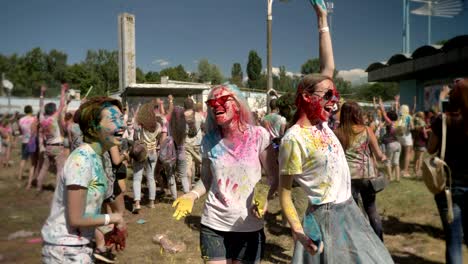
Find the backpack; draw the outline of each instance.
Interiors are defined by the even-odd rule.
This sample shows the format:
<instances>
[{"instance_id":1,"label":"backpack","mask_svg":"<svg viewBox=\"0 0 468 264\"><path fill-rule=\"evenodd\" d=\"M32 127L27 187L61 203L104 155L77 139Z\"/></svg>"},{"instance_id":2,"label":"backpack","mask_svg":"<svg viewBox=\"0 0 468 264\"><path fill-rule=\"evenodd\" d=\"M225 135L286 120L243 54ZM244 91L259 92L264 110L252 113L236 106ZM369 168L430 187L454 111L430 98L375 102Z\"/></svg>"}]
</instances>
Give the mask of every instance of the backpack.
<instances>
[{"instance_id":1,"label":"backpack","mask_svg":"<svg viewBox=\"0 0 468 264\"><path fill-rule=\"evenodd\" d=\"M131 147L130 146L129 157L138 162L142 162L146 160L148 156L148 152L146 144L140 138L140 133L142 132L142 128L138 128L140 129L135 129L134 134L134 141Z\"/></svg>"},{"instance_id":2,"label":"backpack","mask_svg":"<svg viewBox=\"0 0 468 264\"><path fill-rule=\"evenodd\" d=\"M189 138L193 138L193 137L197 136L198 132L198 129L196 127L195 111L192 110L193 114L191 120L187 120L186 122L188 127L187 135Z\"/></svg>"},{"instance_id":3,"label":"backpack","mask_svg":"<svg viewBox=\"0 0 468 264\"><path fill-rule=\"evenodd\" d=\"M160 144L159 160L165 165L173 166L176 162L177 156L176 150L172 136L167 136Z\"/></svg>"}]
</instances>

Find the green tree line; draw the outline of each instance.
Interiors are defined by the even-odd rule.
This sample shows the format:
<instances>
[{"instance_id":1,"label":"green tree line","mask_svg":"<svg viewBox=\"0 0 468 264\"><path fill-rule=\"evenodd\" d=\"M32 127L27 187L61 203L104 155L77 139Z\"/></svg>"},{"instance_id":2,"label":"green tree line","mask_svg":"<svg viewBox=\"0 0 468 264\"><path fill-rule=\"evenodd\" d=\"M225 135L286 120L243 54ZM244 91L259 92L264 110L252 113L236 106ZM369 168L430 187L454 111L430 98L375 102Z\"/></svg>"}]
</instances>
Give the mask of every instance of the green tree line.
<instances>
[{"instance_id":1,"label":"green tree line","mask_svg":"<svg viewBox=\"0 0 468 264\"><path fill-rule=\"evenodd\" d=\"M60 89L60 82L68 82L72 88L78 90L85 95L92 86L93 88L89 96L100 95L107 95L118 91L119 86L118 73L118 51L98 50L88 50L85 59L81 62L69 65L67 61L69 55L56 49L46 52L37 47L22 55L15 54L8 56L0 55L0 72L5 73L6 77L16 85L11 95L23 97L39 97L39 86L44 85L48 86L47 96L58 96ZM232 65L230 78L224 77L219 67L205 59L199 60L196 72L187 72L182 65L164 68L160 71L151 71L145 72L139 68L136 69L136 82L141 83L159 83L162 76L168 76L171 80L218 84L228 81L239 86L259 90L266 90L267 84L267 76L263 69L262 60L255 50L250 50L246 70L247 81L244 82L244 74L241 64L236 62ZM348 98L360 100L371 100L372 96L380 96L385 100L390 99L399 92L397 85L392 83L383 83L365 84L353 87L350 83L337 76L335 71L334 81L339 91ZM285 66L280 66L278 74L273 75L273 88L280 91L289 92L294 92L302 76L288 74ZM308 59L301 67L301 74L318 73L320 69L319 59Z\"/></svg>"}]
</instances>

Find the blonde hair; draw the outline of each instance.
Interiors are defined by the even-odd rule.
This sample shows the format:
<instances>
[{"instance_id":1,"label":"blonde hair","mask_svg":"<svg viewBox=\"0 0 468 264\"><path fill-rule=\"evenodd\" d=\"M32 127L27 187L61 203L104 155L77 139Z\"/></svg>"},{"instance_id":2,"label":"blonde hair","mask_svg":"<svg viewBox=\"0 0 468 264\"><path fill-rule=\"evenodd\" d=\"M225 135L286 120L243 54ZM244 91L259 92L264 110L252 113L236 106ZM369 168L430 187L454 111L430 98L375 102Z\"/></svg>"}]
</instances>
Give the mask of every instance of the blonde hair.
<instances>
[{"instance_id":1,"label":"blonde hair","mask_svg":"<svg viewBox=\"0 0 468 264\"><path fill-rule=\"evenodd\" d=\"M224 89L232 95L239 109L239 130L245 130L247 125L254 125L252 115L249 107L244 97L238 87L234 85L228 84L224 84L222 85L218 85L213 87L210 91L208 95L208 99L214 98L213 97L214 92L220 89ZM218 125L216 121L215 115L209 106L207 110L206 127L206 131L220 135L221 135L221 129Z\"/></svg>"}]
</instances>

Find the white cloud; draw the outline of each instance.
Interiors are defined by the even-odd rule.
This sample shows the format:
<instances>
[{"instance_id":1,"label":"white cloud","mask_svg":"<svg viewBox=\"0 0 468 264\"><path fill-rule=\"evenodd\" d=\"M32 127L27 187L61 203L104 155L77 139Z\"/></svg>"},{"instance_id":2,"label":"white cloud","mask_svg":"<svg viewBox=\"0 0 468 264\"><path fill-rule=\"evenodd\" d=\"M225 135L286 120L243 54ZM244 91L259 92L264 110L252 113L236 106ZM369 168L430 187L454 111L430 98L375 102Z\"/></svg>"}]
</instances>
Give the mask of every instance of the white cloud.
<instances>
[{"instance_id":1,"label":"white cloud","mask_svg":"<svg viewBox=\"0 0 468 264\"><path fill-rule=\"evenodd\" d=\"M350 81L353 85L357 85L362 84L367 82L368 73L364 70L362 69L353 69L349 70L342 70L338 72L338 76L342 78L347 81Z\"/></svg>"},{"instance_id":2,"label":"white cloud","mask_svg":"<svg viewBox=\"0 0 468 264\"><path fill-rule=\"evenodd\" d=\"M279 67L272 67L272 74L276 76L279 76L280 71ZM295 73L288 71L286 71L286 75L291 77L298 76L300 77L302 74L300 73ZM267 72L266 68L262 71L265 73Z\"/></svg>"},{"instance_id":3,"label":"white cloud","mask_svg":"<svg viewBox=\"0 0 468 264\"><path fill-rule=\"evenodd\" d=\"M162 67L167 66L171 63L170 62L164 59L159 59L155 60L151 63L157 65L158 65Z\"/></svg>"}]
</instances>

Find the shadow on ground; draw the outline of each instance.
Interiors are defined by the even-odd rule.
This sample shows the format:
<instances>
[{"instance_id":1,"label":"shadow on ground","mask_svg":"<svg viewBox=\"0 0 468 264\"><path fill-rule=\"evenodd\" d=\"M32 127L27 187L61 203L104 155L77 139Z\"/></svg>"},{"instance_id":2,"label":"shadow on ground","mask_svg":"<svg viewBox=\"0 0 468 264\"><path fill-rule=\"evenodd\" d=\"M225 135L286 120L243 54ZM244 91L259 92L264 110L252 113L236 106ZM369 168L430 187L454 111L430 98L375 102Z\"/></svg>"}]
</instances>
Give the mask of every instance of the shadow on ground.
<instances>
[{"instance_id":1,"label":"shadow on ground","mask_svg":"<svg viewBox=\"0 0 468 264\"><path fill-rule=\"evenodd\" d=\"M292 257L284 253L285 249L282 247L275 244L272 244L267 242L265 245L265 251L263 261L267 261L271 263L275 263L282 264L291 263Z\"/></svg>"},{"instance_id":2,"label":"shadow on ground","mask_svg":"<svg viewBox=\"0 0 468 264\"><path fill-rule=\"evenodd\" d=\"M392 216L388 216L387 219L382 220L383 225L385 234L394 235L405 234L409 234L417 232L420 233L425 233L437 239L444 239L444 234L442 229L430 225L426 225L415 223L402 222L396 217Z\"/></svg>"},{"instance_id":3,"label":"shadow on ground","mask_svg":"<svg viewBox=\"0 0 468 264\"><path fill-rule=\"evenodd\" d=\"M392 257L395 263L396 264L442 264L443 262L432 261L422 257L418 256L417 255L405 252L406 253L397 254L393 254Z\"/></svg>"}]
</instances>

